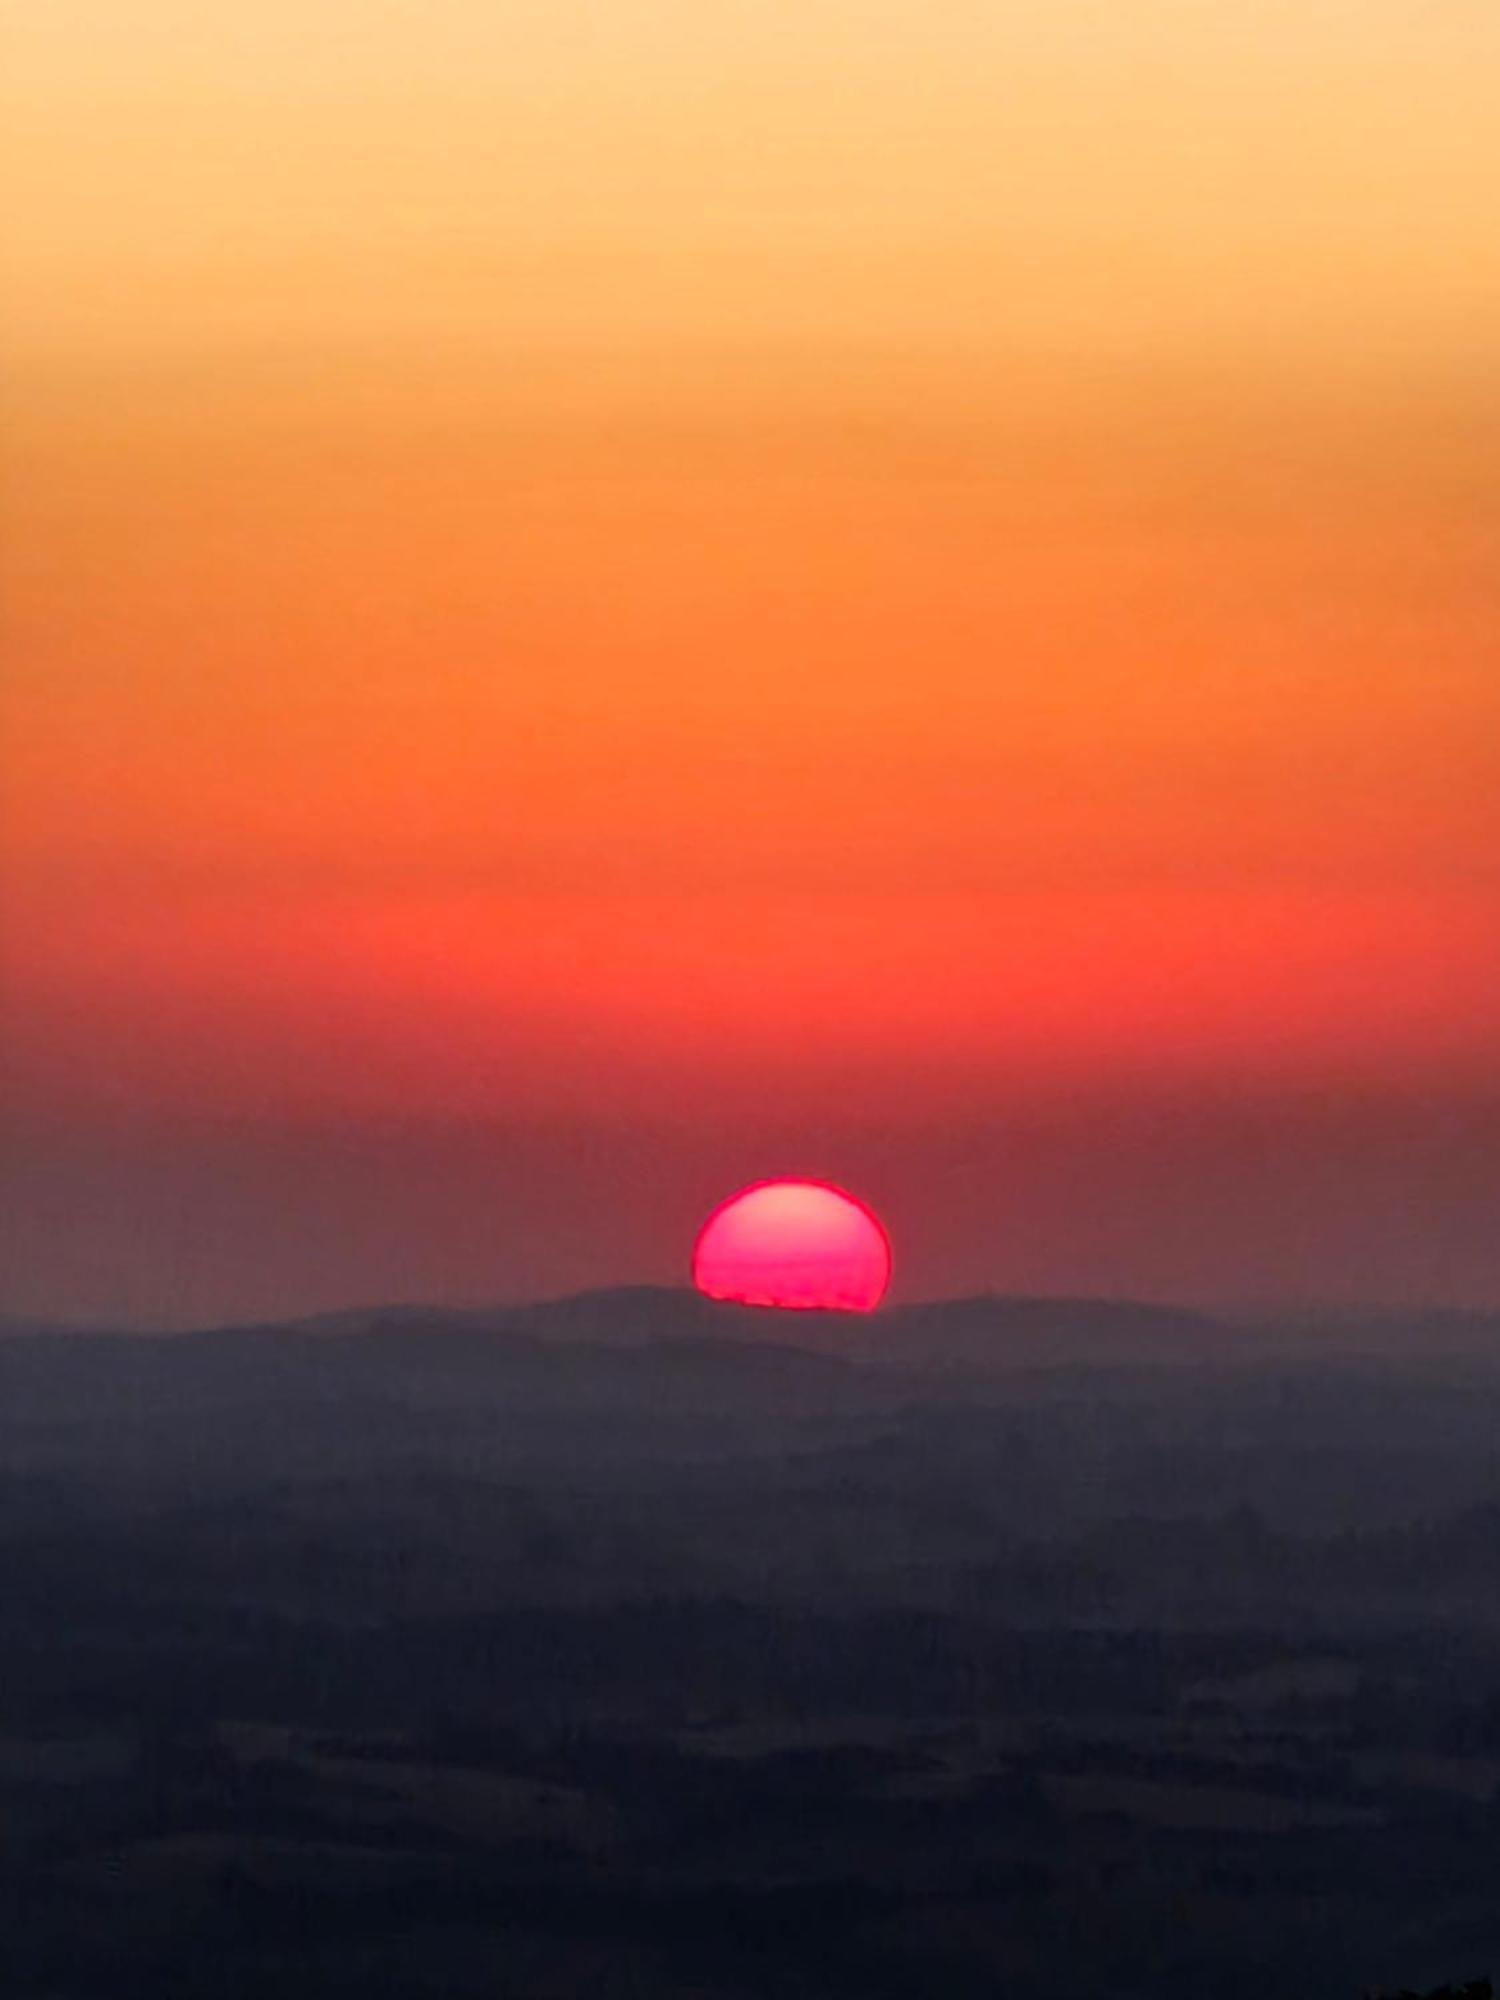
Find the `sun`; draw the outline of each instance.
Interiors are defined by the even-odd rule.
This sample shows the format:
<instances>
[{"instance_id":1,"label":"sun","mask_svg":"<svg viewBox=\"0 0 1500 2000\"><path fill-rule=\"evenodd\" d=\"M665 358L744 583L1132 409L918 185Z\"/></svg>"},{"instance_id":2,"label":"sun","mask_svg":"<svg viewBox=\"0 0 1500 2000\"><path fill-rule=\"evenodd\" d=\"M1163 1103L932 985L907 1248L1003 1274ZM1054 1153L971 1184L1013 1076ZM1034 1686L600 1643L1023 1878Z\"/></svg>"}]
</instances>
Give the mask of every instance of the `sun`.
<instances>
[{"instance_id":1,"label":"sun","mask_svg":"<svg viewBox=\"0 0 1500 2000\"><path fill-rule=\"evenodd\" d=\"M699 1234L693 1254L692 1277L698 1291L713 1299L782 1309L869 1312L881 1302L891 1279L892 1257L888 1236L871 1210L858 1199L832 1184L815 1180L777 1179L754 1183L731 1196L712 1212Z\"/></svg>"}]
</instances>

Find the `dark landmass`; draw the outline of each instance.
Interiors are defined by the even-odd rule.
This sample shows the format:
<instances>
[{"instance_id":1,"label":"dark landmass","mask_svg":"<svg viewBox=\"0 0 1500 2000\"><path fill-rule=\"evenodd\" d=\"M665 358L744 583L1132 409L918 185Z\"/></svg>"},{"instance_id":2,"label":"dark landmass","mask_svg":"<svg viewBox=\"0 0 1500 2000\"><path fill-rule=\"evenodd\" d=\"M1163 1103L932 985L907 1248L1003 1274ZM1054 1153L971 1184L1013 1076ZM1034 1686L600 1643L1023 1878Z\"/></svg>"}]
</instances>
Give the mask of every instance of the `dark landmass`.
<instances>
[{"instance_id":1,"label":"dark landmass","mask_svg":"<svg viewBox=\"0 0 1500 2000\"><path fill-rule=\"evenodd\" d=\"M1298 2000L1463 1983L1500 1964L1500 1328L1482 1315L1289 1316L1256 1324L1125 1303L969 1300L849 1318L745 1312L671 1292L631 1290L500 1311L381 1310L166 1338L11 1327L0 1331L0 1965L15 2000L291 2000L340 1994L814 2000L1003 1995L1009 2000Z\"/></svg>"}]
</instances>

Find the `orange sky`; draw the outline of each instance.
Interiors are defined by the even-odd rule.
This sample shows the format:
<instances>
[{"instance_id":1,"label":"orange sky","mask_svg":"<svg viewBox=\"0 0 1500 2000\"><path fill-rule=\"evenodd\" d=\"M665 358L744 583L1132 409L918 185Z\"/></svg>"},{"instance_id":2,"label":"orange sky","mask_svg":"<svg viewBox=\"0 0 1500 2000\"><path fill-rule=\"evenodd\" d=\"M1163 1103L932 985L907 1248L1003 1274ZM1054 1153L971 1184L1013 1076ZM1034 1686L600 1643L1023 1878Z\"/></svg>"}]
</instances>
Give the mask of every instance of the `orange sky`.
<instances>
[{"instance_id":1,"label":"orange sky","mask_svg":"<svg viewBox=\"0 0 1500 2000\"><path fill-rule=\"evenodd\" d=\"M1444 1251L1389 1245L1394 1200L1409 1216L1500 1180L1471 1123L1500 1062L1500 25L1488 9L1361 1L798 4L279 1L16 9L3 32L6 483L0 696L6 1087L17 1302L91 1314L255 1310L367 1293L357 1221L399 1229L453 1122L533 1139L452 1181L468 1248L435 1248L430 1215L380 1282L464 1294L667 1272L697 1217L684 1210L763 1170L881 1177L910 1290L967 1282L1500 1296L1493 1219ZM1248 1183L1238 1109L1220 1120L1221 1210L1204 1210L1199 1114L1175 1112L1155 1199L1191 1198L1214 1255L1112 1256L1080 1104L1289 1103L1277 1172L1326 1202L1354 1105L1370 1105L1406 1175L1368 1186L1368 1261L1348 1218L1293 1254ZM637 1128L671 1161L655 1208L604 1175L572 1213L560 1165L531 1204L524 1257L483 1225L526 1184L528 1159L585 1162L610 1130ZM349 1241L255 1290L265 1234L286 1219L258 1168L252 1200L236 1159L282 1159L284 1190L345 1173ZM1090 1222L973 1160L945 1210L919 1194L974 1124L1073 1160L1094 1204ZM346 1163L362 1132L415 1133L363 1211ZM184 1189L220 1187L183 1277ZM1462 1128L1461 1163L1434 1166L1433 1138Z\"/></svg>"}]
</instances>

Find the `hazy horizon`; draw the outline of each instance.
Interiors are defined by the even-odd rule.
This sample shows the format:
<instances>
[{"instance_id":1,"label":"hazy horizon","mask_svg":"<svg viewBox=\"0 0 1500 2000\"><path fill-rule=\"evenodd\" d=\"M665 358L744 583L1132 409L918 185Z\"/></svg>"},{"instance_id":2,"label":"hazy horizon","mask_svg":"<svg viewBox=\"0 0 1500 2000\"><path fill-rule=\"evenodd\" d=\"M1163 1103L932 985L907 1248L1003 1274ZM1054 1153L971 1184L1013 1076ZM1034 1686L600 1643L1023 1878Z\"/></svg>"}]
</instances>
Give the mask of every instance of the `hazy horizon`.
<instances>
[{"instance_id":1,"label":"hazy horizon","mask_svg":"<svg viewBox=\"0 0 1500 2000\"><path fill-rule=\"evenodd\" d=\"M874 1132L846 1126L819 1148L745 1126L706 1138L649 1124L505 1130L388 1120L285 1129L267 1118L167 1122L132 1107L10 1123L2 1170L7 1194L0 1310L43 1317L181 1325L312 1312L372 1301L454 1302L536 1298L619 1284L686 1282L693 1234L723 1195L766 1172L814 1172L852 1187L874 1205L894 1239L897 1300L994 1293L1144 1298L1238 1309L1288 1305L1496 1308L1500 1296L1500 1104L1477 1086L1460 1102L1393 1096L1186 1095L1057 1109L1035 1103L990 1126L956 1116Z\"/></svg>"},{"instance_id":2,"label":"hazy horizon","mask_svg":"<svg viewBox=\"0 0 1500 2000\"><path fill-rule=\"evenodd\" d=\"M189 1316L97 1315L72 1317L0 1306L0 1329L63 1333L180 1336L238 1330L283 1329L346 1320L356 1332L361 1321L410 1320L415 1326L452 1319L525 1319L557 1309L630 1298L693 1306L741 1326L740 1339L796 1348L800 1327L820 1330L820 1351L833 1351L842 1325L853 1350L871 1318L921 1325L926 1315L962 1307L1028 1311L1107 1310L1200 1318L1209 1326L1242 1333L1298 1334L1300 1355L1316 1357L1320 1335L1330 1337L1329 1356L1341 1354L1336 1338L1342 1332L1395 1335L1413 1324L1474 1321L1487 1325L1500 1319L1500 1305L1427 1299L1282 1297L1278 1299L1147 1296L1117 1292L1037 1292L978 1289L919 1295L892 1293L872 1314L825 1308L749 1305L706 1299L685 1278L601 1283L574 1290L429 1298L348 1296L312 1304L292 1302L266 1313ZM1215 1360L1216 1350L1204 1349L1204 1361ZM1274 1344L1264 1351L1269 1360L1279 1351Z\"/></svg>"}]
</instances>

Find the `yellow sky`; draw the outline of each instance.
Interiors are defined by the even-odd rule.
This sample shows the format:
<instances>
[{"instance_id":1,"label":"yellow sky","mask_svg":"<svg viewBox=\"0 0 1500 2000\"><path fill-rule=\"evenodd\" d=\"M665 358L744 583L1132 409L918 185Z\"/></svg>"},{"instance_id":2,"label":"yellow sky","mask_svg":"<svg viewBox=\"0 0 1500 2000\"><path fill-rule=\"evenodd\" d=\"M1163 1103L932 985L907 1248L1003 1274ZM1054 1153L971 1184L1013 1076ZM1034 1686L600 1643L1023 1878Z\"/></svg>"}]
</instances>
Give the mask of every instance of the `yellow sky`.
<instances>
[{"instance_id":1,"label":"yellow sky","mask_svg":"<svg viewBox=\"0 0 1500 2000\"><path fill-rule=\"evenodd\" d=\"M1411 0L929 0L925 5L756 0L705 8L691 0L270 0L252 9L188 0L59 0L7 10L3 158L13 188L6 231L13 339L28 348L99 354L338 341L380 349L442 341L458 350L782 342L1114 353L1213 345L1383 354L1420 344L1487 357L1497 326L1498 20L1485 5Z\"/></svg>"}]
</instances>

